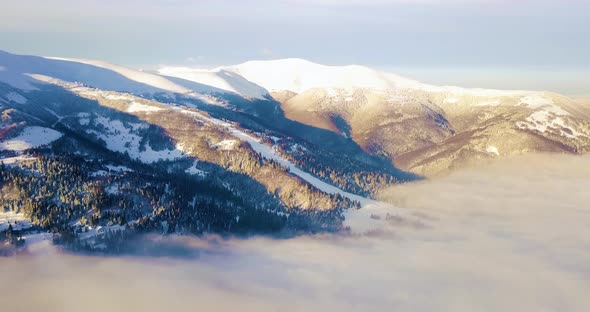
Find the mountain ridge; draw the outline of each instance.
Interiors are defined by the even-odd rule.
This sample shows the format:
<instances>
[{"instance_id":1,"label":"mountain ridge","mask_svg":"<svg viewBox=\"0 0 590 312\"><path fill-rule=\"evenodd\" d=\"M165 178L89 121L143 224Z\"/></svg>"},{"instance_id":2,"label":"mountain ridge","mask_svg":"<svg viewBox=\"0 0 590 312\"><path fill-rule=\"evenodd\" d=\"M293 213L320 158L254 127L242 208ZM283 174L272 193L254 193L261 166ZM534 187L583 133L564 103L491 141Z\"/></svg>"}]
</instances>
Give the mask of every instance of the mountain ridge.
<instances>
[{"instance_id":1,"label":"mountain ridge","mask_svg":"<svg viewBox=\"0 0 590 312\"><path fill-rule=\"evenodd\" d=\"M93 60L62 58L37 58L33 56L18 56L3 52L4 58L24 60L3 65L0 80L22 87L21 79L26 84L42 82L48 75L106 90L129 92L138 95L149 94L172 98L179 96L194 98L208 105L230 106L269 123L274 119L267 112L279 109L286 119L312 127L330 131L360 146L366 153L387 159L407 170L426 176L437 174L460 164L463 160L456 164L436 165L442 155L451 153L468 154L467 159L505 156L532 151L556 151L555 145L565 152L584 153L589 149L588 110L585 100L574 99L551 92L519 90L502 90L429 85L394 74L383 72L359 65L327 66L296 58L261 61L250 61L235 65L206 69L163 67L153 74ZM471 138L458 147L459 138L465 138L493 125L496 130L485 135L500 136L500 127L524 146L500 148L492 141ZM15 78L11 73L15 65L22 72L30 71L28 67L42 59L49 62L40 73ZM326 144L312 136L304 135L313 144ZM428 155L421 155L420 151L430 151ZM424 169L423 164L433 168ZM280 104L265 104L273 101ZM433 148L438 151L432 156Z\"/></svg>"}]
</instances>

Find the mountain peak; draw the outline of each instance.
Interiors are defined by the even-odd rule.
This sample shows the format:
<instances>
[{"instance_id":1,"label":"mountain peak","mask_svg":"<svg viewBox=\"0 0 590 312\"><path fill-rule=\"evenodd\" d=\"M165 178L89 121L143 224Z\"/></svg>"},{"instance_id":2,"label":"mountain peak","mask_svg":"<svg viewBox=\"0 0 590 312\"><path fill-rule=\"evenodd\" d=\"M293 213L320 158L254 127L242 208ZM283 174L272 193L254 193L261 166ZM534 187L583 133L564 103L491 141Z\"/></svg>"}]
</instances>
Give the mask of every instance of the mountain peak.
<instances>
[{"instance_id":1,"label":"mountain peak","mask_svg":"<svg viewBox=\"0 0 590 312\"><path fill-rule=\"evenodd\" d=\"M264 61L250 61L233 66L221 67L225 70L234 72L270 91L288 91L300 93L310 89L321 88L337 88L341 89L364 88L383 90L404 87L418 87L423 85L415 81L396 75L382 72L368 67L357 65L333 66L318 64L301 58L290 58Z\"/></svg>"}]
</instances>

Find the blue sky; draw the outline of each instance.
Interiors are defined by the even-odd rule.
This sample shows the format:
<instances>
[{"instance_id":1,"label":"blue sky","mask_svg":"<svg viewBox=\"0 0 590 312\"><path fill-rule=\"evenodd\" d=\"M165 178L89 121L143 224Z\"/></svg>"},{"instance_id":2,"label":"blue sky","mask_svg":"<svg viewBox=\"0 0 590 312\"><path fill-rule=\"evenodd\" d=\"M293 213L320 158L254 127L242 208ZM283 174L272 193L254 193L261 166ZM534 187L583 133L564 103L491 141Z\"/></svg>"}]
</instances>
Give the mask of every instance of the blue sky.
<instances>
[{"instance_id":1,"label":"blue sky","mask_svg":"<svg viewBox=\"0 0 590 312\"><path fill-rule=\"evenodd\" d=\"M237 63L252 59L299 57L326 64L360 64L395 71L432 83L487 87L548 89L571 94L590 93L589 73L590 67L590 0L311 0L220 0L216 1L174 0L3 0L0 16L0 49L18 53L93 58L136 67L156 67L161 64L204 66Z\"/></svg>"}]
</instances>

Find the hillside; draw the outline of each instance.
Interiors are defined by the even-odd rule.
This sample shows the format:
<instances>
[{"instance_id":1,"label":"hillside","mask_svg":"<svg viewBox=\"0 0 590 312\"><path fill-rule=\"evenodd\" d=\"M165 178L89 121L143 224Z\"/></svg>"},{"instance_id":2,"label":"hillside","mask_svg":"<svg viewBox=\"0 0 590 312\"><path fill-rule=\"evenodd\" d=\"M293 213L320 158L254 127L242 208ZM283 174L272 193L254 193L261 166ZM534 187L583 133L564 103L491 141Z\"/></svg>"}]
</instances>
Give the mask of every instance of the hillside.
<instances>
[{"instance_id":1,"label":"hillside","mask_svg":"<svg viewBox=\"0 0 590 312\"><path fill-rule=\"evenodd\" d=\"M361 220L354 217L357 207L365 206L360 215L366 216L382 204L369 199L394 184L442 174L454 169L497 158L533 152L582 154L590 151L590 112L587 101L546 92L488 90L433 86L361 66L325 66L298 59L255 61L212 69L164 68L155 74L99 61L28 56L0 52L0 120L1 199L6 211L0 211L4 229L12 218L19 221L18 231L50 231L61 234L59 241L86 250L115 243L117 237L152 231L186 233L288 233L338 231ZM16 245L20 236L11 233L10 238Z\"/></svg>"},{"instance_id":2,"label":"hillside","mask_svg":"<svg viewBox=\"0 0 590 312\"><path fill-rule=\"evenodd\" d=\"M271 61L253 61L226 68L266 88L279 103L287 118L307 125L331 131L355 142L367 153L387 158L399 168L422 175L431 176L483 160L532 152L585 153L590 151L590 120L588 102L548 92L532 91L473 89L432 86L391 74L356 65L346 66L325 66L298 59L287 59Z\"/></svg>"}]
</instances>

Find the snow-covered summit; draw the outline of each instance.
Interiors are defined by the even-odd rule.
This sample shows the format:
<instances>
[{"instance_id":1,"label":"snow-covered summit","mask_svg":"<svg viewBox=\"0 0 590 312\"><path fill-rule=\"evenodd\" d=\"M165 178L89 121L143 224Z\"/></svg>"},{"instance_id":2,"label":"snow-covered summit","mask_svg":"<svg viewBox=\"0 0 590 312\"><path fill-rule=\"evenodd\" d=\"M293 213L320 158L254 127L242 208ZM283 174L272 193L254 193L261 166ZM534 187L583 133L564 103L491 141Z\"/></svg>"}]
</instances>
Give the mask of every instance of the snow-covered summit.
<instances>
[{"instance_id":1,"label":"snow-covered summit","mask_svg":"<svg viewBox=\"0 0 590 312\"><path fill-rule=\"evenodd\" d=\"M523 96L541 93L537 92L516 90L499 90L457 87L453 86L434 86L395 74L359 65L332 66L319 64L300 58L283 59L260 61L250 61L236 65L216 68L217 71L227 71L232 72L270 91L290 91L296 93L301 93L313 89L343 89L347 90L366 89L389 92L399 90L419 90L428 92L443 93L454 95L466 95L482 97L505 96Z\"/></svg>"},{"instance_id":2,"label":"snow-covered summit","mask_svg":"<svg viewBox=\"0 0 590 312\"><path fill-rule=\"evenodd\" d=\"M427 86L416 81L393 74L381 72L367 67L358 65L336 66L328 66L315 63L302 59L291 58L266 61L250 61L237 65L218 68L223 70L230 71L240 75L246 79L259 85L270 91L288 91L299 93L312 89L321 88L335 88L342 89L365 88L384 90L396 88L418 88Z\"/></svg>"},{"instance_id":3,"label":"snow-covered summit","mask_svg":"<svg viewBox=\"0 0 590 312\"><path fill-rule=\"evenodd\" d=\"M172 77L167 77L157 74L100 61L83 59L33 56L12 54L0 50L0 82L5 83L15 88L23 90L36 90L39 84L57 80L72 83L80 83L90 87L104 90L137 94L171 93L176 94L189 94L199 98L207 99L202 95L208 95L221 90L212 86Z\"/></svg>"},{"instance_id":4,"label":"snow-covered summit","mask_svg":"<svg viewBox=\"0 0 590 312\"><path fill-rule=\"evenodd\" d=\"M36 89L36 85L42 82L34 77L43 76L64 81L81 83L98 89L136 93L168 92L177 93L190 93L192 90L175 83L163 77L133 69L100 61L77 59L56 58L20 55L12 54L0 51L0 65L3 69L0 73L0 81L20 89L29 90Z\"/></svg>"},{"instance_id":5,"label":"snow-covered summit","mask_svg":"<svg viewBox=\"0 0 590 312\"><path fill-rule=\"evenodd\" d=\"M534 96L548 102L547 96L539 92L521 91L512 91L433 86L394 74L359 65L331 66L318 64L302 59L295 58L261 61L250 61L236 65L219 67L214 69L198 69L182 67L162 67L156 74L99 61L65 58L56 58L16 55L0 51L0 80L19 89L35 89L35 84L42 82L37 78L42 76L69 82L78 82L98 89L139 94L163 92L209 96L220 93L230 93L252 99L268 99L271 91L290 91L296 93L301 93L314 89L322 89L333 95L333 90L347 90L342 94L351 94L347 91L359 89L370 89L394 94L400 90L417 90L431 93L444 94L447 98L446 103L459 102L459 97L474 96L483 98L498 97L521 97ZM485 103L492 101L484 98Z\"/></svg>"}]
</instances>

